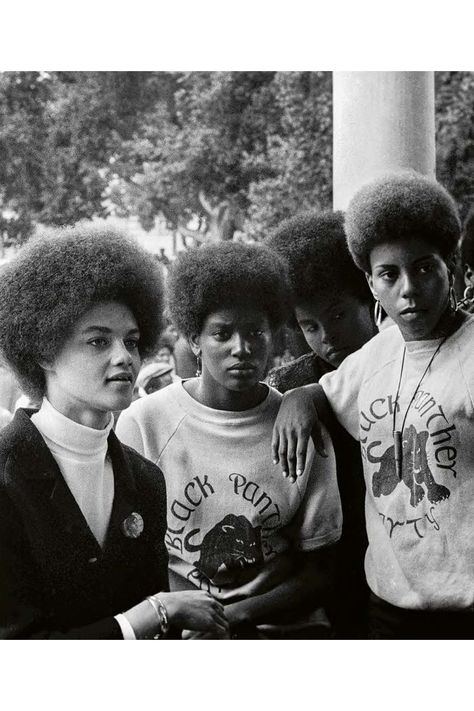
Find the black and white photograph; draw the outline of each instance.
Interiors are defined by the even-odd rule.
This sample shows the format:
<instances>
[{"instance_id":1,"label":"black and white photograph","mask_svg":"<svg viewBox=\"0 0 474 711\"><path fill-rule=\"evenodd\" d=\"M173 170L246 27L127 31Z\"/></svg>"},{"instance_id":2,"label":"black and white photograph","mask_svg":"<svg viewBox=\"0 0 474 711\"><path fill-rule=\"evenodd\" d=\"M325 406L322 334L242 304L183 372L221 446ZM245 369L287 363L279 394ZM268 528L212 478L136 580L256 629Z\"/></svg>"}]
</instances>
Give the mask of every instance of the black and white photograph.
<instances>
[{"instance_id":1,"label":"black and white photograph","mask_svg":"<svg viewBox=\"0 0 474 711\"><path fill-rule=\"evenodd\" d=\"M429 655L409 685L436 684L432 666L437 657L469 660L474 638L474 72L465 58L404 53L404 43L416 51L418 35L403 2L392 28L388 19L357 35L355 6L306 16L302 3L255 10L246 1L222 18L213 2L170 10L121 18L122 3L92 15L79 9L45 31L43 52L3 56L0 71L0 655L26 655L25 680L33 659L64 665L62 703L105 708L111 686L119 704L150 703L148 690L156 683L155 698L178 709L220 701L233 710L264 704L266 683L276 704L297 706L320 701L338 709L370 695L376 705L400 707L402 675L412 676L420 656ZM45 676L38 667L41 706L52 708ZM347 37L364 53L337 55ZM27 18L44 23L50 9L36 7ZM456 689L445 688L437 701L454 704ZM415 22L430 33L430 20L420 11ZM315 52L327 25L334 33ZM274 20L281 44L268 35ZM303 35L282 42L298 25ZM68 56L68 37L77 52Z\"/></svg>"}]
</instances>

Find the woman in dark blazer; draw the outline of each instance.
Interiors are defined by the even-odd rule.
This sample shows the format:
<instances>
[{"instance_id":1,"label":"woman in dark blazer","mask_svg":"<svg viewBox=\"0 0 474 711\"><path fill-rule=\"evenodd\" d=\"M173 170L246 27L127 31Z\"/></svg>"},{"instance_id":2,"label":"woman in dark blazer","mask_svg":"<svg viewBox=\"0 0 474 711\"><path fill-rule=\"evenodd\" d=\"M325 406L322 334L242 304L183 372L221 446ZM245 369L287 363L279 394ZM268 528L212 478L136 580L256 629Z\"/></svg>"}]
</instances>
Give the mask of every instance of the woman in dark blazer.
<instances>
[{"instance_id":1,"label":"woman in dark blazer","mask_svg":"<svg viewBox=\"0 0 474 711\"><path fill-rule=\"evenodd\" d=\"M19 410L0 436L0 637L7 638L159 639L175 627L226 633L227 625L222 606L204 591L168 593L167 555L164 543L166 527L166 493L161 471L129 447L122 446L113 433L113 414L129 406L142 357L153 351L161 324L162 298L160 274L153 259L127 238L107 231L76 228L33 239L4 271L0 285L0 351L25 391L39 405L39 410Z\"/></svg>"}]
</instances>

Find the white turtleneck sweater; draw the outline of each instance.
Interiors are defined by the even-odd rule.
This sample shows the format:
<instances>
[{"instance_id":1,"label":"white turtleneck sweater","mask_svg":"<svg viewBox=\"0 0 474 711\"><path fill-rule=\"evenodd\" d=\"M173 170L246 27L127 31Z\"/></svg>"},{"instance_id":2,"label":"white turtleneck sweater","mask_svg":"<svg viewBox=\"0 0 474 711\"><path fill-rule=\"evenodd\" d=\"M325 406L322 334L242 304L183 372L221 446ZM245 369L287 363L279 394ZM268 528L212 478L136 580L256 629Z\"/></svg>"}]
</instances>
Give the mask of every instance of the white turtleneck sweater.
<instances>
[{"instance_id":1,"label":"white turtleneck sweater","mask_svg":"<svg viewBox=\"0 0 474 711\"><path fill-rule=\"evenodd\" d=\"M31 416L31 421L39 431L52 454L67 484L99 545L103 548L110 519L114 496L114 479L112 465L107 453L107 440L113 425L113 416L111 412L108 425L100 431L80 424L68 418L55 409L48 400L44 397L40 410ZM136 639L133 630L124 615L120 614L115 617L121 628L124 639Z\"/></svg>"},{"instance_id":2,"label":"white turtleneck sweater","mask_svg":"<svg viewBox=\"0 0 474 711\"><path fill-rule=\"evenodd\" d=\"M104 429L99 430L84 426L66 417L58 411L44 397L40 410L31 416L31 421L38 429L55 459L64 478L99 545L103 547L110 518L114 494L114 480L112 466L107 454L107 439L113 424L112 413L108 424Z\"/></svg>"}]
</instances>

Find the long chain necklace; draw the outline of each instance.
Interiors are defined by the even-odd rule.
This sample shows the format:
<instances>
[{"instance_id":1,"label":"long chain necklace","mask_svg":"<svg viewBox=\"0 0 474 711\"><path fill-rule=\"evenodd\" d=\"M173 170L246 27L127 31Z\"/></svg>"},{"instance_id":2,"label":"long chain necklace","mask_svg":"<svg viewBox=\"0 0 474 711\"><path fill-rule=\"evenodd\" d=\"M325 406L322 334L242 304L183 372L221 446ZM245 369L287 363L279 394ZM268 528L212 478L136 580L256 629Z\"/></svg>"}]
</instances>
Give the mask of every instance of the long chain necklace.
<instances>
[{"instance_id":1,"label":"long chain necklace","mask_svg":"<svg viewBox=\"0 0 474 711\"><path fill-rule=\"evenodd\" d=\"M393 412L393 431L394 453L396 474L401 481L402 477L402 466L403 454L402 437L408 413L412 404L425 377L436 356L448 337L447 334L440 342L430 359L415 389L405 412L402 423L401 430L396 430L396 414L398 405L398 401L406 356L406 345L404 348L399 378Z\"/></svg>"}]
</instances>

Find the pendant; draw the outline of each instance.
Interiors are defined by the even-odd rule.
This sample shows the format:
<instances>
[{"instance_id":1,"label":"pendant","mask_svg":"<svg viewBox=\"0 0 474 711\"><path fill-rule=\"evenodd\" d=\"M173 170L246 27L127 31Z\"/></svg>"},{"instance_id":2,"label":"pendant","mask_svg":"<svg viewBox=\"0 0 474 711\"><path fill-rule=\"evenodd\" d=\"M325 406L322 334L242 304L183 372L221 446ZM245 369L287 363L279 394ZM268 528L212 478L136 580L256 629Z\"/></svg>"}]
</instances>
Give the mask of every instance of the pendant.
<instances>
[{"instance_id":1,"label":"pendant","mask_svg":"<svg viewBox=\"0 0 474 711\"><path fill-rule=\"evenodd\" d=\"M395 469L397 477L401 480L402 478L402 456L403 452L402 443L402 433L399 431L393 431L394 451Z\"/></svg>"},{"instance_id":2,"label":"pendant","mask_svg":"<svg viewBox=\"0 0 474 711\"><path fill-rule=\"evenodd\" d=\"M144 529L144 522L142 516L136 512L132 512L123 522L121 527L123 532L126 537L135 539L140 536Z\"/></svg>"}]
</instances>

